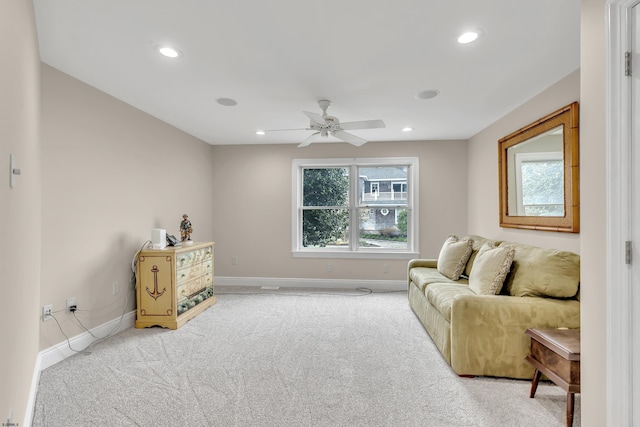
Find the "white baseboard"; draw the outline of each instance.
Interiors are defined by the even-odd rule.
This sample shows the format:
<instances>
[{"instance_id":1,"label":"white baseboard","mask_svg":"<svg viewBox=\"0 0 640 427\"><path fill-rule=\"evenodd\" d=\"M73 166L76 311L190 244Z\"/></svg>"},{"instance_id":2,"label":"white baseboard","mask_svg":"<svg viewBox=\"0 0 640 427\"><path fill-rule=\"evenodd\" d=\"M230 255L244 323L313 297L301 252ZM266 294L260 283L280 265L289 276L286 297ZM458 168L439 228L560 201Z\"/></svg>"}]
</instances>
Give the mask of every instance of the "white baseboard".
<instances>
[{"instance_id":1,"label":"white baseboard","mask_svg":"<svg viewBox=\"0 0 640 427\"><path fill-rule=\"evenodd\" d=\"M29 398L27 403L26 412L23 419L23 426L31 426L32 422L33 415L33 411L35 407L35 403L41 370L42 370L41 365L41 352L37 356L34 368L30 390L29 394Z\"/></svg>"},{"instance_id":2,"label":"white baseboard","mask_svg":"<svg viewBox=\"0 0 640 427\"><path fill-rule=\"evenodd\" d=\"M84 332L69 339L69 343L66 340L40 352L40 370L43 370L59 362L76 353L69 348L69 344L74 350L83 350L96 340L89 332ZM134 326L135 322L136 310L124 314L121 321L120 317L114 319L89 330L96 337L104 337L111 333L114 334Z\"/></svg>"},{"instance_id":3,"label":"white baseboard","mask_svg":"<svg viewBox=\"0 0 640 427\"><path fill-rule=\"evenodd\" d=\"M407 289L407 280L363 280L341 279L319 279L297 278L272 278L250 277L224 277L216 276L214 279L215 286L241 286L258 287L267 286L271 287L304 288L351 289L362 288L366 288L374 290L399 291Z\"/></svg>"}]
</instances>

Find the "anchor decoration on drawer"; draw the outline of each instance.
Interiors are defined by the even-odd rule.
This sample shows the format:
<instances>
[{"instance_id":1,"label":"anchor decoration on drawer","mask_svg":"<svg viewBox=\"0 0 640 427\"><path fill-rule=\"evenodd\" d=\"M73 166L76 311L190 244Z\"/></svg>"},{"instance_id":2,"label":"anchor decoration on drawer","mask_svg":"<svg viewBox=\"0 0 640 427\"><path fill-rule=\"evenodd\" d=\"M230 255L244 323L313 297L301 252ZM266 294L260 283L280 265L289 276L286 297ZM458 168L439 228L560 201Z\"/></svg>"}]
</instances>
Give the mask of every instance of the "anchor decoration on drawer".
<instances>
[{"instance_id":1,"label":"anchor decoration on drawer","mask_svg":"<svg viewBox=\"0 0 640 427\"><path fill-rule=\"evenodd\" d=\"M158 290L158 281L157 274L159 271L157 265L154 265L151 270L153 272L154 276L154 288L153 292L150 291L148 287L146 287L146 290L149 295L156 300L166 292L166 286L160 293Z\"/></svg>"}]
</instances>

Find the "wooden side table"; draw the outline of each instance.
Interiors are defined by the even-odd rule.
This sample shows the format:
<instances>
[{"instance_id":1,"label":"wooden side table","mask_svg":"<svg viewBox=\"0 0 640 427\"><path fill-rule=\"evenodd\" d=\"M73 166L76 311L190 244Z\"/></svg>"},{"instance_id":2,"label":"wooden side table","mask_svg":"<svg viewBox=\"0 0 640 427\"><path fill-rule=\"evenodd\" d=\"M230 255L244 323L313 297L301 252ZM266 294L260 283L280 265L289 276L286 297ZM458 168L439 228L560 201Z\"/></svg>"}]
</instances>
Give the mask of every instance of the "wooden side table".
<instances>
[{"instance_id":1,"label":"wooden side table","mask_svg":"<svg viewBox=\"0 0 640 427\"><path fill-rule=\"evenodd\" d=\"M530 394L530 398L534 397L541 374L543 374L567 393L566 418L566 425L570 427L573 423L575 393L580 393L580 331L576 329L535 329L531 328L526 330L526 334L531 337L531 354L525 358L535 369Z\"/></svg>"}]
</instances>

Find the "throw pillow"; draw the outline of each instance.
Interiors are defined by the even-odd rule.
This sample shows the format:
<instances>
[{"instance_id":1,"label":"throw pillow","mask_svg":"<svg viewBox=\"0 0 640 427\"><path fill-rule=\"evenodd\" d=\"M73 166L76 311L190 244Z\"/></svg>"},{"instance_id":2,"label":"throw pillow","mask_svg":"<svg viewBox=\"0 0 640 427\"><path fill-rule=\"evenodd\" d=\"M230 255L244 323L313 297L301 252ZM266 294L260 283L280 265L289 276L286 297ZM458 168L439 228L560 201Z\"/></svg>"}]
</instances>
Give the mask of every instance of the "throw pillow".
<instances>
[{"instance_id":1,"label":"throw pillow","mask_svg":"<svg viewBox=\"0 0 640 427\"><path fill-rule=\"evenodd\" d=\"M470 274L474 262L476 257L479 250L485 243L489 243L493 244L497 246L498 242L486 238L478 235L471 235L466 237L473 240L473 246L472 244L473 249L466 266L462 276L468 278Z\"/></svg>"},{"instance_id":2,"label":"throw pillow","mask_svg":"<svg viewBox=\"0 0 640 427\"><path fill-rule=\"evenodd\" d=\"M556 298L574 298L578 292L580 281L580 255L571 252L554 249L547 249L514 242L503 242L499 246L512 246L516 248L516 252L510 274L506 278L504 286L504 292L513 296L538 296Z\"/></svg>"},{"instance_id":3,"label":"throw pillow","mask_svg":"<svg viewBox=\"0 0 640 427\"><path fill-rule=\"evenodd\" d=\"M485 243L478 252L472 269L469 276L469 288L478 295L495 295L499 293L503 285L505 278L509 271L515 255L515 248L510 246L497 247L490 243Z\"/></svg>"},{"instance_id":4,"label":"throw pillow","mask_svg":"<svg viewBox=\"0 0 640 427\"><path fill-rule=\"evenodd\" d=\"M450 235L444 243L439 254L437 268L440 273L452 280L458 280L463 272L470 255L471 255L473 241L470 239L466 239L460 240L456 235Z\"/></svg>"}]
</instances>

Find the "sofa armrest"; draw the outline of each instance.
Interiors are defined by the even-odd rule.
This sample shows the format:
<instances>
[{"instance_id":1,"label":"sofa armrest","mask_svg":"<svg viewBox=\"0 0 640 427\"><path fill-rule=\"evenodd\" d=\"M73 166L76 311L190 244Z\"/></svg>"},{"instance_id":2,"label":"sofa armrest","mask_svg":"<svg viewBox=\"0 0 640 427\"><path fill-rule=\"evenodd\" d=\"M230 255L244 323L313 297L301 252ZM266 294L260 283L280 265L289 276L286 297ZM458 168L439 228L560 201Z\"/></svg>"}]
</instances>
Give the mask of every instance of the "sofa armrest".
<instances>
[{"instance_id":1,"label":"sofa armrest","mask_svg":"<svg viewBox=\"0 0 640 427\"><path fill-rule=\"evenodd\" d=\"M437 259L413 259L409 261L408 266L408 270L415 267L436 268L437 268Z\"/></svg>"},{"instance_id":2,"label":"sofa armrest","mask_svg":"<svg viewBox=\"0 0 640 427\"><path fill-rule=\"evenodd\" d=\"M410 285L411 280L409 272L412 268L417 267L433 268L437 268L437 259L411 259L408 264L407 271L407 275L408 285Z\"/></svg>"},{"instance_id":3,"label":"sofa armrest","mask_svg":"<svg viewBox=\"0 0 640 427\"><path fill-rule=\"evenodd\" d=\"M531 378L532 369L524 360L530 349L530 338L524 333L529 328L555 328L564 327L573 329L580 327L580 301L533 297L490 296L463 294L455 297L452 305L451 316L451 364L454 371L461 375L466 374L498 376L508 376L514 378Z\"/></svg>"}]
</instances>

